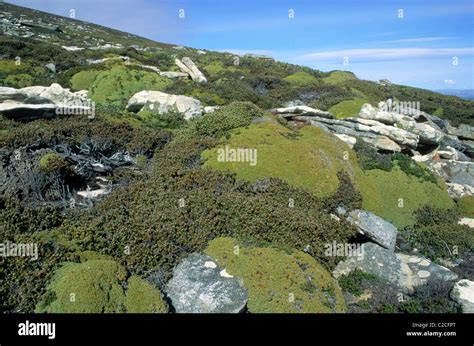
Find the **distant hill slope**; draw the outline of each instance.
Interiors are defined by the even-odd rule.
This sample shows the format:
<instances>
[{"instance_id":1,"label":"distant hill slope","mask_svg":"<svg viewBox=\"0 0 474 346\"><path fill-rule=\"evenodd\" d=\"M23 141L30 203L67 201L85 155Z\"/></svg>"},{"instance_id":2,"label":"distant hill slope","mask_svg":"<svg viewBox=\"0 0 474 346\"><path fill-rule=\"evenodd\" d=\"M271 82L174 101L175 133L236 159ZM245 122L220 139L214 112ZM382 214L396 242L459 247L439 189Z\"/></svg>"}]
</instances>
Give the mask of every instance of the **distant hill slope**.
<instances>
[{"instance_id":1,"label":"distant hill slope","mask_svg":"<svg viewBox=\"0 0 474 346\"><path fill-rule=\"evenodd\" d=\"M461 123L474 124L474 102L422 89L399 85L386 85L358 79L354 74L344 71L323 72L306 67L251 56L237 57L233 54L198 50L186 47L177 47L82 21L50 14L5 3L0 3L0 79L5 86L20 87L35 85L49 85L55 81L65 87L87 89L96 97L95 101L116 107L116 111L122 110L132 92L145 88L195 97L206 105L222 105L234 101L250 101L265 109L281 106L290 101L299 100L308 105L325 110L333 109L341 119L358 113L360 105L366 102L376 105L390 97L401 101L420 102L421 110L449 119L455 125ZM173 72L180 71L173 61L184 56L190 57L204 74L210 82L198 84L190 80L158 78L156 74L150 67ZM107 72L118 66L125 66L117 70L121 77Z\"/></svg>"},{"instance_id":2,"label":"distant hill slope","mask_svg":"<svg viewBox=\"0 0 474 346\"><path fill-rule=\"evenodd\" d=\"M470 100L474 100L474 89L441 89L436 91L442 94L456 96L465 99Z\"/></svg>"}]
</instances>

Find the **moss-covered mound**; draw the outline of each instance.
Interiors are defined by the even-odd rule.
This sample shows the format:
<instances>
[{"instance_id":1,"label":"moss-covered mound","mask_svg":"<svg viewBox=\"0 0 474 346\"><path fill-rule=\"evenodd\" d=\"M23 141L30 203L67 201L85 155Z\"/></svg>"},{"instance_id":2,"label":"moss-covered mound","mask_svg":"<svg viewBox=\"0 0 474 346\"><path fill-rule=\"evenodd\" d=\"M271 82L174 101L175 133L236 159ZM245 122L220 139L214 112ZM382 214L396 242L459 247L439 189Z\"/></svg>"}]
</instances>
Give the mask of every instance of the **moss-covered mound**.
<instances>
[{"instance_id":1,"label":"moss-covered mound","mask_svg":"<svg viewBox=\"0 0 474 346\"><path fill-rule=\"evenodd\" d=\"M468 196L466 195L459 199L458 204L458 208L461 215L461 216L465 217L474 218L474 196Z\"/></svg>"},{"instance_id":2,"label":"moss-covered mound","mask_svg":"<svg viewBox=\"0 0 474 346\"><path fill-rule=\"evenodd\" d=\"M269 122L250 125L247 129L235 130L230 139L220 146L204 152L202 156L207 160L204 166L220 170L230 170L236 172L238 178L251 181L267 177L275 177L283 179L293 186L306 188L319 197L325 197L333 193L337 188L339 184L337 173L342 170L354 175L357 164L355 156L345 143L335 137L315 127L305 127L298 132L294 132L278 124ZM247 162L222 162L219 158L219 149L224 149L226 145L230 148L242 148L257 149L257 164L251 165Z\"/></svg>"},{"instance_id":3,"label":"moss-covered mound","mask_svg":"<svg viewBox=\"0 0 474 346\"><path fill-rule=\"evenodd\" d=\"M40 158L39 163L39 170L45 173L60 172L65 170L68 168L68 164L64 158L59 155L55 153L47 153Z\"/></svg>"},{"instance_id":4,"label":"moss-covered mound","mask_svg":"<svg viewBox=\"0 0 474 346\"><path fill-rule=\"evenodd\" d=\"M292 85L300 86L313 84L318 83L318 79L304 71L300 71L288 76L282 79L290 83Z\"/></svg>"},{"instance_id":5,"label":"moss-covered mound","mask_svg":"<svg viewBox=\"0 0 474 346\"><path fill-rule=\"evenodd\" d=\"M167 306L164 302L159 291L137 276L130 277L128 281L128 291L124 289L127 274L125 268L110 259L93 259L80 263L65 262L56 272L54 278L47 288L47 291L36 308L36 312L59 313L103 313L126 312L138 313L167 312ZM102 257L87 251L86 257Z\"/></svg>"},{"instance_id":6,"label":"moss-covered mound","mask_svg":"<svg viewBox=\"0 0 474 346\"><path fill-rule=\"evenodd\" d=\"M86 71L81 71L73 75L71 79L71 87L75 90L88 90L94 81L97 76L100 72L99 70L84 70Z\"/></svg>"},{"instance_id":7,"label":"moss-covered mound","mask_svg":"<svg viewBox=\"0 0 474 346\"><path fill-rule=\"evenodd\" d=\"M310 256L300 251L295 251L290 254L283 251L271 248L251 247L245 247L235 239L229 238L219 238L210 242L205 252L216 259L220 266L224 267L228 274L242 278L243 282L249 293L248 310L254 313L320 313L341 312L345 311L345 303L340 289L330 273L319 264Z\"/></svg>"},{"instance_id":8,"label":"moss-covered mound","mask_svg":"<svg viewBox=\"0 0 474 346\"><path fill-rule=\"evenodd\" d=\"M357 185L362 195L364 209L371 211L400 228L413 224L415 220L413 213L418 209L425 205L445 209L453 208L455 204L449 196L443 183L434 184L412 175L408 175L397 167L388 172L377 169L364 172L357 177Z\"/></svg>"},{"instance_id":9,"label":"moss-covered mound","mask_svg":"<svg viewBox=\"0 0 474 346\"><path fill-rule=\"evenodd\" d=\"M339 84L343 83L347 81L357 80L357 78L354 74L354 73L347 71L332 71L329 76L324 78L323 79L324 82L330 84Z\"/></svg>"},{"instance_id":10,"label":"moss-covered mound","mask_svg":"<svg viewBox=\"0 0 474 346\"><path fill-rule=\"evenodd\" d=\"M355 98L355 99L343 101L335 105L327 110L332 113L335 117L339 119L349 117L357 116L363 104L367 102L366 100L359 98Z\"/></svg>"},{"instance_id":11,"label":"moss-covered mound","mask_svg":"<svg viewBox=\"0 0 474 346\"><path fill-rule=\"evenodd\" d=\"M163 299L161 294L158 290L138 276L131 276L128 280L128 288L126 296L125 305L127 312L132 313L164 313L168 312L168 307Z\"/></svg>"},{"instance_id":12,"label":"moss-covered mound","mask_svg":"<svg viewBox=\"0 0 474 346\"><path fill-rule=\"evenodd\" d=\"M110 105L125 106L131 96L140 91L145 90L153 90L162 91L173 82L169 79L164 77L160 77L156 72L151 72L137 69L121 65L116 65L107 70L102 71L95 76L94 80L90 85L89 89L90 93L89 95L95 102L102 103L106 103ZM74 80L77 87L84 86L88 83L87 79L92 78L90 70L86 75L82 75Z\"/></svg>"},{"instance_id":13,"label":"moss-covered mound","mask_svg":"<svg viewBox=\"0 0 474 346\"><path fill-rule=\"evenodd\" d=\"M82 263L66 263L57 271L54 279L48 287L48 291L45 296L43 301L38 304L36 311L39 312L58 313L62 312L71 313L96 313L125 312L124 306L125 296L121 284L126 278L126 270L114 261L108 260L92 260Z\"/></svg>"}]
</instances>

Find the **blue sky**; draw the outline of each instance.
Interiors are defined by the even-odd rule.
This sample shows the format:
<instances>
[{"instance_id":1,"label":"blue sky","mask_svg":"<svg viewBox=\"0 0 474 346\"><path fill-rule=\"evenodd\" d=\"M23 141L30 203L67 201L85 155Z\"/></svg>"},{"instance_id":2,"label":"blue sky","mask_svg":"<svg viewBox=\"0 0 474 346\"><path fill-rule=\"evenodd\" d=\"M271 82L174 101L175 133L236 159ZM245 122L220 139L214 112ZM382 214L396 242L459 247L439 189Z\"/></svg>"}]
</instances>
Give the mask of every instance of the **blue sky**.
<instances>
[{"instance_id":1,"label":"blue sky","mask_svg":"<svg viewBox=\"0 0 474 346\"><path fill-rule=\"evenodd\" d=\"M287 0L185 0L6 0L8 2L57 14L68 16L70 8L75 10L76 18L118 29L159 41L200 48L238 53L252 52L271 55L278 60L309 66L324 71L339 69L352 71L364 79L375 80L386 78L395 83L431 89L474 89L474 0L468 0Z\"/></svg>"}]
</instances>

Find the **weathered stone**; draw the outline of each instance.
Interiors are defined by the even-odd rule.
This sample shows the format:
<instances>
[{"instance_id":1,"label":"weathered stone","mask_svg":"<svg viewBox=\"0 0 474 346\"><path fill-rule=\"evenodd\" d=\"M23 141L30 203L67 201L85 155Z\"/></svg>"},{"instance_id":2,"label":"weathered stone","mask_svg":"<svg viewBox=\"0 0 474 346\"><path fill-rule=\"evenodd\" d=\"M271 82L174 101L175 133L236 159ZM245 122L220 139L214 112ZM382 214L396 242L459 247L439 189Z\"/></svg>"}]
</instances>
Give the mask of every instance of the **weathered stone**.
<instances>
[{"instance_id":1,"label":"weathered stone","mask_svg":"<svg viewBox=\"0 0 474 346\"><path fill-rule=\"evenodd\" d=\"M469 185L464 185L453 183L445 183L448 187L448 195L452 198L458 201L461 197L466 196L474 195L474 187L473 187Z\"/></svg>"},{"instance_id":2,"label":"weathered stone","mask_svg":"<svg viewBox=\"0 0 474 346\"><path fill-rule=\"evenodd\" d=\"M354 137L349 136L344 134L333 134L341 140L343 141L352 149L356 143L357 139Z\"/></svg>"},{"instance_id":3,"label":"weathered stone","mask_svg":"<svg viewBox=\"0 0 474 346\"><path fill-rule=\"evenodd\" d=\"M0 111L6 115L15 119L30 119L53 116L59 108L66 109L73 109L78 112L88 113L93 111L93 105L91 101L87 96L87 90L72 92L68 89L62 88L59 84L53 83L50 87L40 86L32 86L19 89L4 87L0 87Z\"/></svg>"},{"instance_id":4,"label":"weathered stone","mask_svg":"<svg viewBox=\"0 0 474 346\"><path fill-rule=\"evenodd\" d=\"M183 72L167 71L161 71L159 74L164 77L171 78L177 78L188 77L188 74Z\"/></svg>"},{"instance_id":5,"label":"weathered stone","mask_svg":"<svg viewBox=\"0 0 474 346\"><path fill-rule=\"evenodd\" d=\"M394 252L398 229L393 225L374 214L370 212L362 210L354 210L349 213L347 220L358 227L362 233L375 242L388 249Z\"/></svg>"},{"instance_id":6,"label":"weathered stone","mask_svg":"<svg viewBox=\"0 0 474 346\"><path fill-rule=\"evenodd\" d=\"M208 106L204 107L204 112L205 114L213 112L221 107L219 106Z\"/></svg>"},{"instance_id":7,"label":"weathered stone","mask_svg":"<svg viewBox=\"0 0 474 346\"><path fill-rule=\"evenodd\" d=\"M56 73L56 65L52 63L49 63L44 66L49 70L54 73Z\"/></svg>"},{"instance_id":8,"label":"weathered stone","mask_svg":"<svg viewBox=\"0 0 474 346\"><path fill-rule=\"evenodd\" d=\"M444 136L444 134L437 125L422 113L413 110L414 113L419 113L415 116L410 116L394 112L389 112L378 109L368 104L364 104L359 113L359 118L378 121L386 125L389 125L406 130L419 136L419 142L426 144L434 144L439 143ZM385 104L383 101L379 106Z\"/></svg>"},{"instance_id":9,"label":"weathered stone","mask_svg":"<svg viewBox=\"0 0 474 346\"><path fill-rule=\"evenodd\" d=\"M243 286L241 280L230 275L224 269L220 268L217 264L210 256L194 253L186 258L174 269L172 278L166 285L165 291L170 300L173 307L177 313L238 313L244 311L248 300L248 294L246 290Z\"/></svg>"},{"instance_id":10,"label":"weathered stone","mask_svg":"<svg viewBox=\"0 0 474 346\"><path fill-rule=\"evenodd\" d=\"M459 220L458 224L463 225L465 225L471 228L474 228L474 218L469 218L465 217L460 220Z\"/></svg>"},{"instance_id":11,"label":"weathered stone","mask_svg":"<svg viewBox=\"0 0 474 346\"><path fill-rule=\"evenodd\" d=\"M292 106L273 109L272 112L279 115L284 118L291 118L298 115L301 116L315 116L332 119L333 115L329 112L317 109L304 105L296 105Z\"/></svg>"},{"instance_id":12,"label":"weathered stone","mask_svg":"<svg viewBox=\"0 0 474 346\"><path fill-rule=\"evenodd\" d=\"M338 278L351 272L357 269L381 277L406 292L413 292L415 287L434 281L453 281L458 278L457 274L448 269L422 257L398 253L394 253L374 243L364 243L361 248L361 254L347 257L347 259L338 264L333 272L333 276Z\"/></svg>"},{"instance_id":13,"label":"weathered stone","mask_svg":"<svg viewBox=\"0 0 474 346\"><path fill-rule=\"evenodd\" d=\"M452 134L462 139L473 140L474 140L474 127L465 124L458 125L460 126L456 128L451 131L451 135Z\"/></svg>"},{"instance_id":14,"label":"weathered stone","mask_svg":"<svg viewBox=\"0 0 474 346\"><path fill-rule=\"evenodd\" d=\"M462 309L463 313L474 313L474 282L466 279L462 279L455 284L450 294L452 299L460 304Z\"/></svg>"},{"instance_id":15,"label":"weathered stone","mask_svg":"<svg viewBox=\"0 0 474 346\"><path fill-rule=\"evenodd\" d=\"M127 106L127 110L134 112L142 110L144 106L147 106L149 110L162 114L174 111L184 114L186 120L193 118L193 117L202 115L202 107L199 100L183 95L174 95L165 93L158 91L146 91L146 90L137 93L130 98Z\"/></svg>"},{"instance_id":16,"label":"weathered stone","mask_svg":"<svg viewBox=\"0 0 474 346\"><path fill-rule=\"evenodd\" d=\"M182 72L187 73L191 78L193 80L200 83L203 82L207 82L207 80L203 73L199 70L193 61L188 57L184 57L180 61L177 57L175 60L175 64L180 68Z\"/></svg>"}]
</instances>

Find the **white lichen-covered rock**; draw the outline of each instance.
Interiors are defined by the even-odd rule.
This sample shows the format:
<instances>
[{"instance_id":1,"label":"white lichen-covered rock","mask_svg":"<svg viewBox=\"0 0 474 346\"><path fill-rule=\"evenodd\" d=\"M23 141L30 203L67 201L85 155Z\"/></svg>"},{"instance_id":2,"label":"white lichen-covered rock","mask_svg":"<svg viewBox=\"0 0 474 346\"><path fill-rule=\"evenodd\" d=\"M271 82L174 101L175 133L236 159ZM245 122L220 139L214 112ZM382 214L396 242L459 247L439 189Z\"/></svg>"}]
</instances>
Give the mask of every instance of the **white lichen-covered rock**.
<instances>
[{"instance_id":1,"label":"white lichen-covered rock","mask_svg":"<svg viewBox=\"0 0 474 346\"><path fill-rule=\"evenodd\" d=\"M465 217L464 218L460 218L462 219L458 221L458 224L463 225L465 225L471 228L474 228L474 220L473 218L469 218Z\"/></svg>"},{"instance_id":2,"label":"white lichen-covered rock","mask_svg":"<svg viewBox=\"0 0 474 346\"><path fill-rule=\"evenodd\" d=\"M151 111L161 114L176 111L183 114L185 119L188 120L196 116L202 115L202 107L200 101L191 97L180 95L169 94L158 91L141 91L131 97L127 105L127 110L134 112L137 112L141 110L146 106Z\"/></svg>"},{"instance_id":3,"label":"white lichen-covered rock","mask_svg":"<svg viewBox=\"0 0 474 346\"><path fill-rule=\"evenodd\" d=\"M179 78L188 77L188 74L183 72L167 71L162 71L158 73L162 76L168 78Z\"/></svg>"},{"instance_id":4,"label":"white lichen-covered rock","mask_svg":"<svg viewBox=\"0 0 474 346\"><path fill-rule=\"evenodd\" d=\"M48 87L44 86L34 86L18 89L6 87L0 87L0 112L5 114L13 118L39 118L54 115L58 109L69 109L73 108L84 113L92 111L93 107L92 101L88 98L86 90L72 92L66 88L62 88L57 82ZM68 114L62 111L57 114Z\"/></svg>"},{"instance_id":5,"label":"white lichen-covered rock","mask_svg":"<svg viewBox=\"0 0 474 346\"><path fill-rule=\"evenodd\" d=\"M317 116L325 118L329 118L332 119L333 117L332 113L314 108L304 105L296 105L292 106L273 109L272 112L281 116L281 117L288 118L293 117L297 115L302 116Z\"/></svg>"},{"instance_id":6,"label":"white lichen-covered rock","mask_svg":"<svg viewBox=\"0 0 474 346\"><path fill-rule=\"evenodd\" d=\"M458 126L460 127L450 129L450 134L452 134L460 138L470 140L474 140L474 127L464 124L462 124Z\"/></svg>"},{"instance_id":7,"label":"white lichen-covered rock","mask_svg":"<svg viewBox=\"0 0 474 346\"><path fill-rule=\"evenodd\" d=\"M221 107L219 106L208 106L204 107L204 112L205 114L214 112L215 111Z\"/></svg>"},{"instance_id":8,"label":"white lichen-covered rock","mask_svg":"<svg viewBox=\"0 0 474 346\"><path fill-rule=\"evenodd\" d=\"M357 141L358 140L354 137L343 134L334 134L335 136L344 142L352 149L354 149L353 148Z\"/></svg>"},{"instance_id":9,"label":"white lichen-covered rock","mask_svg":"<svg viewBox=\"0 0 474 346\"><path fill-rule=\"evenodd\" d=\"M372 145L376 148L380 150L395 152L401 152L402 148L397 143L385 136L379 136L371 137L361 136L361 140L362 140L367 143Z\"/></svg>"},{"instance_id":10,"label":"white lichen-covered rock","mask_svg":"<svg viewBox=\"0 0 474 346\"><path fill-rule=\"evenodd\" d=\"M394 112L390 112L382 110L387 107L376 108L366 102L362 107L359 113L359 118L363 119L372 120L395 127L406 130L418 136L421 143L430 144L435 144L440 142L445 135L434 122L429 121L429 119L420 112L411 116ZM382 101L379 105L380 106L386 105Z\"/></svg>"},{"instance_id":11,"label":"white lichen-covered rock","mask_svg":"<svg viewBox=\"0 0 474 346\"><path fill-rule=\"evenodd\" d=\"M462 309L463 313L474 313L474 282L466 279L462 279L455 284L450 294L452 299L460 304Z\"/></svg>"},{"instance_id":12,"label":"white lichen-covered rock","mask_svg":"<svg viewBox=\"0 0 474 346\"><path fill-rule=\"evenodd\" d=\"M226 270L219 267L212 257L207 255L194 253L185 258L173 271L173 276L166 286L165 291L176 313L239 313L244 311L248 300L248 294L246 289L244 288L241 280L228 274Z\"/></svg>"},{"instance_id":13,"label":"white lichen-covered rock","mask_svg":"<svg viewBox=\"0 0 474 346\"><path fill-rule=\"evenodd\" d=\"M453 183L445 183L448 187L448 192L449 196L455 200L458 200L464 196L470 196L474 195L474 187L473 187L469 185L465 185Z\"/></svg>"},{"instance_id":14,"label":"white lichen-covered rock","mask_svg":"<svg viewBox=\"0 0 474 346\"><path fill-rule=\"evenodd\" d=\"M188 57L183 57L181 61L177 58L175 59L175 63L180 69L183 73L187 73L191 78L193 80L200 83L205 82L203 83L207 82L207 80L203 73L201 72L192 60Z\"/></svg>"},{"instance_id":15,"label":"white lichen-covered rock","mask_svg":"<svg viewBox=\"0 0 474 346\"><path fill-rule=\"evenodd\" d=\"M458 279L458 275L445 267L437 264L423 257L393 252L373 243L366 243L361 246L361 252L357 255L349 256L343 261L339 262L332 274L336 278L346 275L357 269L381 277L406 292L413 292L415 287L426 284L433 281L453 281Z\"/></svg>"}]
</instances>

